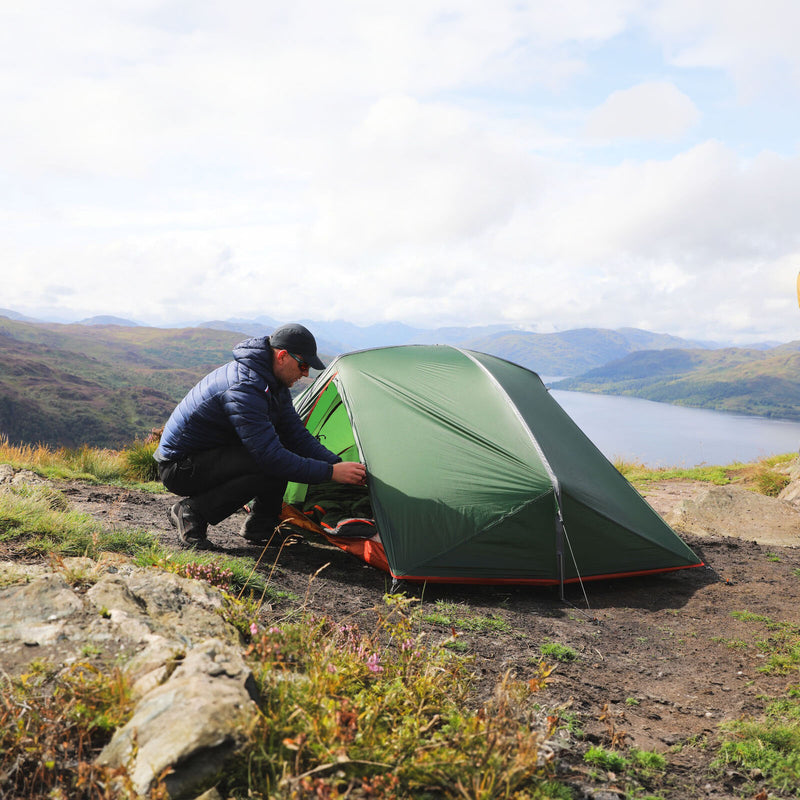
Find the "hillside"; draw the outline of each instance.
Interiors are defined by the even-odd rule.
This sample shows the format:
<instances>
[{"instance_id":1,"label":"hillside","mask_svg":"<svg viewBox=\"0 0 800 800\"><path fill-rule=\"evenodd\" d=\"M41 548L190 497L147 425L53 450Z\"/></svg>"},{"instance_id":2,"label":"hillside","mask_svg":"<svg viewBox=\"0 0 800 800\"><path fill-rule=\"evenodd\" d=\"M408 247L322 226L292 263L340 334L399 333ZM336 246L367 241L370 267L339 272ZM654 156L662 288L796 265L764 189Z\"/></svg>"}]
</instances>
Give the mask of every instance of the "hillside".
<instances>
[{"instance_id":1,"label":"hillside","mask_svg":"<svg viewBox=\"0 0 800 800\"><path fill-rule=\"evenodd\" d=\"M412 344L446 344L484 352L513 361L544 375L575 375L636 351L672 348L699 348L716 345L633 328L615 330L588 328L546 334L514 329L499 325L446 327L423 329L396 322L359 326L343 320L326 321L302 320L314 332L321 351L332 355L366 348ZM256 330L263 330L265 324L278 324L262 316L257 320L235 320L203 322L200 326L224 330L240 330L252 336Z\"/></svg>"},{"instance_id":2,"label":"hillside","mask_svg":"<svg viewBox=\"0 0 800 800\"><path fill-rule=\"evenodd\" d=\"M46 443L76 448L84 443L104 447L116 447L148 433L151 428L162 426L178 400L206 372L229 359L232 346L244 337L239 333L192 329L165 330L141 327L34 324L0 318L0 431L13 443Z\"/></svg>"},{"instance_id":3,"label":"hillside","mask_svg":"<svg viewBox=\"0 0 800 800\"><path fill-rule=\"evenodd\" d=\"M731 348L716 350L669 350L637 352L576 377L553 383L554 388L576 391L634 396L659 402L747 414L796 420L800 420L800 341L765 350Z\"/></svg>"}]
</instances>

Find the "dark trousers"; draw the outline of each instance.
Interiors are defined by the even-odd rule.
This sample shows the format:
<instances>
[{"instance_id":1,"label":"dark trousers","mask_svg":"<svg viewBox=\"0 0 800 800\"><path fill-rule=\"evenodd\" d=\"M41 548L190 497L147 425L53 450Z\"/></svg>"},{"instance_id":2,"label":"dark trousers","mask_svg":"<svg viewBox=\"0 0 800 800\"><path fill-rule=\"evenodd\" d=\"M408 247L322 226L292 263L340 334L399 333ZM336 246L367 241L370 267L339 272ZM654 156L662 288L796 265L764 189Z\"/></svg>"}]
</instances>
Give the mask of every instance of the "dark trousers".
<instances>
[{"instance_id":1,"label":"dark trousers","mask_svg":"<svg viewBox=\"0 0 800 800\"><path fill-rule=\"evenodd\" d=\"M287 480L266 475L259 467L243 445L222 447L201 452L179 461L159 462L159 476L165 487L175 494L188 498L191 509L210 524L215 525L232 514L252 499L257 499L259 515L277 520L282 507L282 501L287 485Z\"/></svg>"}]
</instances>

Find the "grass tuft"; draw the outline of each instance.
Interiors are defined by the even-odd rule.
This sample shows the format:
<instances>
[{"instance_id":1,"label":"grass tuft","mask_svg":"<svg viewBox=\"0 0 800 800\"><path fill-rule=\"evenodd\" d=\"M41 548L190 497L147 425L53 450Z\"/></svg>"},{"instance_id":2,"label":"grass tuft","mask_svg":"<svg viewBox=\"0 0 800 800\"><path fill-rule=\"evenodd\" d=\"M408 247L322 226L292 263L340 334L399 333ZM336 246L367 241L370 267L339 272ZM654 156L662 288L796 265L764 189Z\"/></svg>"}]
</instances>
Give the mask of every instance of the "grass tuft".
<instances>
[{"instance_id":1,"label":"grass tuft","mask_svg":"<svg viewBox=\"0 0 800 800\"><path fill-rule=\"evenodd\" d=\"M159 480L157 464L153 457L159 443L161 431L155 429L143 440L136 440L129 446L122 451L122 457L127 469L127 476L136 481L154 482Z\"/></svg>"},{"instance_id":2,"label":"grass tuft","mask_svg":"<svg viewBox=\"0 0 800 800\"><path fill-rule=\"evenodd\" d=\"M544 641L540 646L540 651L541 655L547 658L551 658L561 662L571 662L579 659L579 654L572 648L567 645L551 641Z\"/></svg>"},{"instance_id":3,"label":"grass tuft","mask_svg":"<svg viewBox=\"0 0 800 800\"><path fill-rule=\"evenodd\" d=\"M436 600L432 610L422 614L421 619L426 622L465 631L507 633L511 631L511 625L501 617L494 614L488 615L482 615L475 613L467 604L441 600Z\"/></svg>"}]
</instances>

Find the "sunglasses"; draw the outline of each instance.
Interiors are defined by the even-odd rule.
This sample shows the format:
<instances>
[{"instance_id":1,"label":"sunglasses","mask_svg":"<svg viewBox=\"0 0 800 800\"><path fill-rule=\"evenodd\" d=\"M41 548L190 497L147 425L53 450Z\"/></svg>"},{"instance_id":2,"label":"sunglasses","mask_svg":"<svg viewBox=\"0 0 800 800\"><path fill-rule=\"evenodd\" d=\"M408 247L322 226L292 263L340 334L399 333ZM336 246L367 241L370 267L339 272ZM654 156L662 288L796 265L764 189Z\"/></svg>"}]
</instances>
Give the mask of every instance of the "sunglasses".
<instances>
[{"instance_id":1,"label":"sunglasses","mask_svg":"<svg viewBox=\"0 0 800 800\"><path fill-rule=\"evenodd\" d=\"M287 350L286 352L297 362L300 370L305 372L310 370L310 364Z\"/></svg>"}]
</instances>

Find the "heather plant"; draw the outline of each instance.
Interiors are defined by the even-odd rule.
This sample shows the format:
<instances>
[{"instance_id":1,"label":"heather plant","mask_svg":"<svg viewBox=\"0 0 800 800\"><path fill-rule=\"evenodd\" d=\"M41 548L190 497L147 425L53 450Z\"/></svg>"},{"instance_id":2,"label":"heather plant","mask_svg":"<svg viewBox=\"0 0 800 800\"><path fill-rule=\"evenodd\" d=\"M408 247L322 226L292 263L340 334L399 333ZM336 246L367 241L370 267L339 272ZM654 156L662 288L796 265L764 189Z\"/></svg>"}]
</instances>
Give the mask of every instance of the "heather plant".
<instances>
[{"instance_id":1,"label":"heather plant","mask_svg":"<svg viewBox=\"0 0 800 800\"><path fill-rule=\"evenodd\" d=\"M251 747L219 788L233 796L304 798L358 796L390 798L435 796L445 798L525 798L564 797L563 788L552 782L552 755L545 743L552 723L530 702L533 692L529 684L507 675L488 704L475 712L463 708L470 681L463 660L453 656L440 644L426 642L420 633L412 598L390 594L376 611L377 623L368 634L354 622L307 616L298 621L271 624L253 638L247 653L259 684L262 714Z\"/></svg>"},{"instance_id":2,"label":"heather plant","mask_svg":"<svg viewBox=\"0 0 800 800\"><path fill-rule=\"evenodd\" d=\"M245 557L234 557L202 551L186 550L170 550L153 540L150 546L137 549L132 555L135 565L143 567L153 566L178 574L184 577L202 580L233 595L263 595L272 600L280 599L278 590L270 591L264 575L254 569L254 559Z\"/></svg>"},{"instance_id":3,"label":"heather plant","mask_svg":"<svg viewBox=\"0 0 800 800\"><path fill-rule=\"evenodd\" d=\"M125 769L112 770L95 765L94 761L116 728L127 721L132 709L129 686L120 669L102 670L84 663L77 663L60 672L32 663L30 671L13 680L7 677L0 678L0 797L43 797L82 800L108 800L136 797Z\"/></svg>"}]
</instances>

